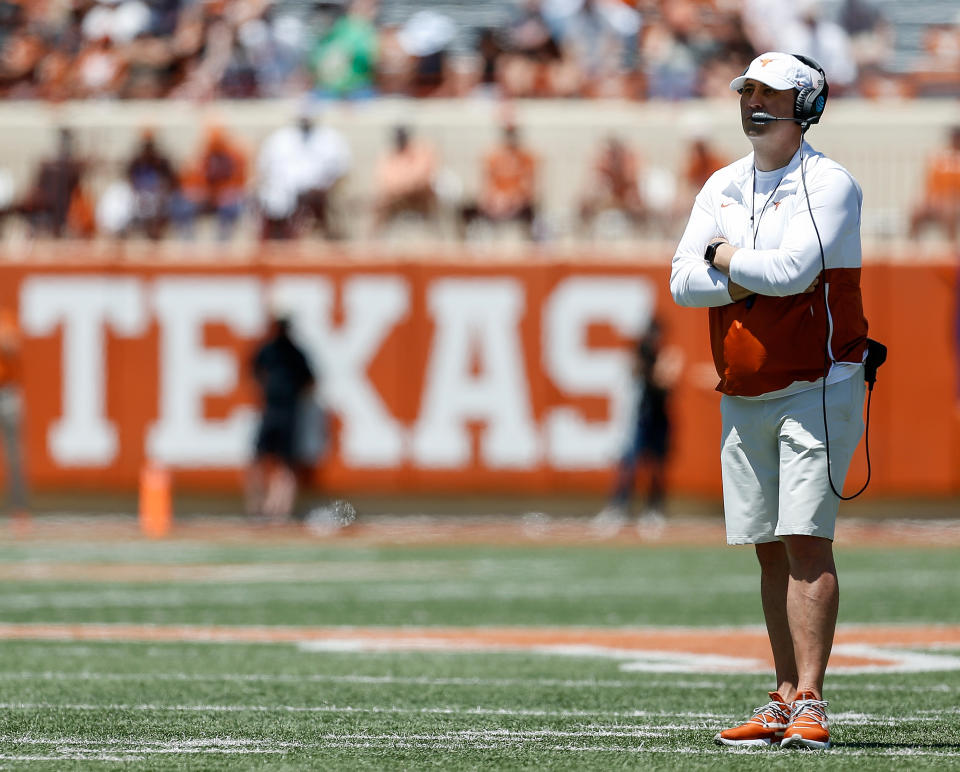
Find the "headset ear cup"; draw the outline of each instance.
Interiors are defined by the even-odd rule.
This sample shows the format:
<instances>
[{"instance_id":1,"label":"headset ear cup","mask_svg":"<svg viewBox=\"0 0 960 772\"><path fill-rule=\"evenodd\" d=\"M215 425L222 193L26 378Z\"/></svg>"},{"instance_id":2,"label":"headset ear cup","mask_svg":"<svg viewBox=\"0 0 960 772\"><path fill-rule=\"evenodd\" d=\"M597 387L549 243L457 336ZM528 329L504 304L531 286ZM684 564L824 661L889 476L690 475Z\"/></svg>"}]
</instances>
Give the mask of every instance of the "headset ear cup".
<instances>
[{"instance_id":1,"label":"headset ear cup","mask_svg":"<svg viewBox=\"0 0 960 772\"><path fill-rule=\"evenodd\" d=\"M814 89L810 88L799 89L795 102L794 116L797 121L807 121L810 116L807 101Z\"/></svg>"}]
</instances>

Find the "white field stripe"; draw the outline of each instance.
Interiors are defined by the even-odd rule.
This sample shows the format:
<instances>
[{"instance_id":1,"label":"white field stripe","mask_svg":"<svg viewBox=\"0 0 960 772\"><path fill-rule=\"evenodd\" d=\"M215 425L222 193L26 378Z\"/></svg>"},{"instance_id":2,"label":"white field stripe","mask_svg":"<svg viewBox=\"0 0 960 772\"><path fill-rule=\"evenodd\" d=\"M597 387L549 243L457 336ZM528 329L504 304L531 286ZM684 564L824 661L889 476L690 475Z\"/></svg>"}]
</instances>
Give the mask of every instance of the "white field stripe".
<instances>
[{"instance_id":1,"label":"white field stripe","mask_svg":"<svg viewBox=\"0 0 960 772\"><path fill-rule=\"evenodd\" d=\"M528 717L557 719L599 718L606 719L697 719L703 721L726 721L736 719L738 715L706 712L634 711L555 710L512 708L492 708L434 707L410 708L395 706L345 706L325 705L305 706L283 705L203 704L154 704L20 702L0 703L0 710L21 710L25 711L64 710L88 712L129 712L133 711L152 712L264 713L347 714L366 714L449 715L507 717ZM940 714L954 711L921 711L917 714L906 716L874 715L859 713L838 713L830 715L832 720L857 725L897 725L905 721L918 722L938 721Z\"/></svg>"},{"instance_id":2,"label":"white field stripe","mask_svg":"<svg viewBox=\"0 0 960 772\"><path fill-rule=\"evenodd\" d=\"M0 680L18 680L138 682L149 681L174 682L294 683L337 683L367 685L457 686L468 687L530 687L584 689L648 689L653 688L705 690L730 688L730 680L684 680L680 678L668 680L557 679L487 678L473 677L381 676L357 674L324 674L214 673L161 672L119 673L48 671L0 671ZM960 685L939 683L926 686L888 686L880 684L853 684L830 682L827 688L829 692L844 691L896 693L906 692L922 694L960 692Z\"/></svg>"},{"instance_id":3,"label":"white field stripe","mask_svg":"<svg viewBox=\"0 0 960 772\"><path fill-rule=\"evenodd\" d=\"M0 758L10 760L92 760L137 761L148 755L243 754L285 754L293 750L340 749L375 750L418 749L445 751L490 750L531 747L540 750L574 752L655 753L689 755L726 755L732 753L769 752L769 749L719 749L711 747L675 747L638 743L629 745L595 744L600 739L643 739L662 735L661 731L645 731L619 727L587 727L576 731L547 730L472 729L426 734L374 733L324 733L309 743L218 738L207 740L152 741L117 738L95 741L78 738L37 738L12 736L0 737L0 742L18 745L41 745L56 748L35 754L2 754ZM865 749L836 746L829 755L872 757L913 757L960 758L960 751L894 747ZM591 740L593 744L555 744L556 740L582 739Z\"/></svg>"}]
</instances>

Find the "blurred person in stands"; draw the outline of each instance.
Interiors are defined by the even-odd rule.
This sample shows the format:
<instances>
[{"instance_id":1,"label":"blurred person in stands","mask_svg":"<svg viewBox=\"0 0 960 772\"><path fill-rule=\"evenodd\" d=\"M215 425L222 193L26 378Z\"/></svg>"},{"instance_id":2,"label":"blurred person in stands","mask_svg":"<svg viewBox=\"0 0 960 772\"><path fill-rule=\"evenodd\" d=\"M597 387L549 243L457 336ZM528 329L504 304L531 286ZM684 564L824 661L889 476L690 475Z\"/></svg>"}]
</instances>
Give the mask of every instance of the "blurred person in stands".
<instances>
[{"instance_id":1,"label":"blurred person in stands","mask_svg":"<svg viewBox=\"0 0 960 772\"><path fill-rule=\"evenodd\" d=\"M680 219L688 213L695 197L713 173L727 165L728 159L717 151L711 143L708 134L698 127L691 134L685 150L685 155L681 161L677 197L671 219ZM726 87L729 91L729 82Z\"/></svg>"},{"instance_id":2,"label":"blurred person in stands","mask_svg":"<svg viewBox=\"0 0 960 772\"><path fill-rule=\"evenodd\" d=\"M27 497L23 466L22 425L23 419L23 397L21 387L21 339L15 312L12 308L4 307L0 309L0 426L6 459L8 495L9 504L14 518L21 521L28 519Z\"/></svg>"},{"instance_id":3,"label":"blurred person in stands","mask_svg":"<svg viewBox=\"0 0 960 772\"><path fill-rule=\"evenodd\" d=\"M179 231L187 237L192 237L197 216L212 215L216 218L218 238L223 242L230 239L245 204L249 159L248 151L239 141L229 136L222 125L213 122L206 129L206 134L199 155L185 167L180 179L180 190L173 200L172 215Z\"/></svg>"},{"instance_id":4,"label":"blurred person in stands","mask_svg":"<svg viewBox=\"0 0 960 772\"><path fill-rule=\"evenodd\" d=\"M309 56L310 70L314 80L313 88L318 97L361 98L375 96L374 80L378 55L378 32L374 23L377 5L375 0L352 0L347 9L313 44Z\"/></svg>"},{"instance_id":5,"label":"blurred person in stands","mask_svg":"<svg viewBox=\"0 0 960 772\"><path fill-rule=\"evenodd\" d=\"M582 79L580 96L597 97L619 97L631 95L632 87L631 78L637 66L638 37L642 27L642 19L639 13L619 0L578 0L572 3L550 3L547 7L549 21L553 29L557 32L564 60L575 63L575 67Z\"/></svg>"},{"instance_id":6,"label":"blurred person in stands","mask_svg":"<svg viewBox=\"0 0 960 772\"><path fill-rule=\"evenodd\" d=\"M820 0L798 0L795 5L797 12L796 18L780 30L779 44L772 49L788 50L815 59L830 75L830 86L833 96L851 92L856 88L857 66L849 35L843 27L827 18Z\"/></svg>"},{"instance_id":7,"label":"blurred person in stands","mask_svg":"<svg viewBox=\"0 0 960 772\"><path fill-rule=\"evenodd\" d=\"M575 78L558 78L565 65L556 31L549 22L544 10L544 0L524 0L515 10L512 18L503 31L505 49L495 75L506 96L516 98L560 95L563 90L558 81L572 81L571 93L579 89L582 77L575 66Z\"/></svg>"},{"instance_id":8,"label":"blurred person in stands","mask_svg":"<svg viewBox=\"0 0 960 772\"><path fill-rule=\"evenodd\" d=\"M699 76L701 65L714 48L713 40L703 35L699 9L688 0L679 0L663 6L662 18L652 20L643 31L644 70L646 78L646 98L677 100L689 99L699 95L701 80Z\"/></svg>"},{"instance_id":9,"label":"blurred person in stands","mask_svg":"<svg viewBox=\"0 0 960 772\"><path fill-rule=\"evenodd\" d=\"M27 9L23 3L5 2L0 11L0 94L10 98L31 98L35 96L38 71L43 60L50 49L37 25L31 22Z\"/></svg>"},{"instance_id":10,"label":"blurred person in stands","mask_svg":"<svg viewBox=\"0 0 960 772\"><path fill-rule=\"evenodd\" d=\"M451 96L448 70L449 48L456 34L456 24L450 17L431 9L425 9L417 12L401 26L395 37L400 49L408 58L407 69L407 95L418 98Z\"/></svg>"},{"instance_id":11,"label":"blurred person in stands","mask_svg":"<svg viewBox=\"0 0 960 772\"><path fill-rule=\"evenodd\" d=\"M409 127L397 125L393 132L393 146L390 152L381 159L377 167L375 180L376 196L374 204L373 234L378 236L392 219L407 212L416 214L426 219L436 215L437 199L434 186L437 169L436 153L431 146L424 142L411 140Z\"/></svg>"},{"instance_id":12,"label":"blurred person in stands","mask_svg":"<svg viewBox=\"0 0 960 772\"><path fill-rule=\"evenodd\" d=\"M924 28L922 40L923 44L923 53L913 65L909 80L912 94L918 96L942 96L955 97L960 96L960 16L959 14L954 24L933 24Z\"/></svg>"},{"instance_id":13,"label":"blurred person in stands","mask_svg":"<svg viewBox=\"0 0 960 772\"><path fill-rule=\"evenodd\" d=\"M846 32L849 38L858 73L865 69L883 70L887 67L893 53L895 33L893 27L875 0L844 0L838 13L838 22Z\"/></svg>"},{"instance_id":14,"label":"blurred person in stands","mask_svg":"<svg viewBox=\"0 0 960 772\"><path fill-rule=\"evenodd\" d=\"M958 244L958 226L960 226L960 124L951 128L948 146L932 155L928 162L923 198L913 209L910 219L909 236L913 239L918 238L923 228L929 225L937 225L952 244Z\"/></svg>"},{"instance_id":15,"label":"blurred person in stands","mask_svg":"<svg viewBox=\"0 0 960 772\"><path fill-rule=\"evenodd\" d=\"M320 229L327 238L339 238L341 233L333 215L333 202L336 187L345 178L352 164L351 150L342 134L331 126L317 125L314 106L306 105L293 125L280 127L268 136L261 147L257 162L257 197L262 219L260 236L265 239L291 239L314 227Z\"/></svg>"},{"instance_id":16,"label":"blurred person in stands","mask_svg":"<svg viewBox=\"0 0 960 772\"><path fill-rule=\"evenodd\" d=\"M150 239L157 240L164 236L169 222L172 201L178 190L179 182L170 158L158 147L153 129L144 129L141 133L140 142L133 156L127 164L126 175L133 197L132 228L140 230Z\"/></svg>"},{"instance_id":17,"label":"blurred person in stands","mask_svg":"<svg viewBox=\"0 0 960 772\"><path fill-rule=\"evenodd\" d=\"M41 161L33 183L18 209L25 217L34 235L84 237L92 237L94 230L93 206L83 187L83 179L89 164L76 156L74 149L74 134L70 128L63 127L58 130L57 152L53 157Z\"/></svg>"},{"instance_id":18,"label":"blurred person in stands","mask_svg":"<svg viewBox=\"0 0 960 772\"><path fill-rule=\"evenodd\" d=\"M581 200L579 214L581 225L585 231L591 229L598 215L607 212L619 213L634 227L641 225L648 215L640 190L640 167L637 155L616 136L610 136L605 141L592 165L592 171Z\"/></svg>"},{"instance_id":19,"label":"blurred person in stands","mask_svg":"<svg viewBox=\"0 0 960 772\"><path fill-rule=\"evenodd\" d=\"M279 313L274 316L268 338L255 353L252 362L252 371L260 392L262 407L262 414L255 445L253 463L248 473L247 486L247 510L249 515L274 523L284 522L291 517L296 497L299 466L296 447L297 427L301 401L309 397L315 384L315 377L304 353L290 337L290 319Z\"/></svg>"},{"instance_id":20,"label":"blurred person in stands","mask_svg":"<svg viewBox=\"0 0 960 772\"><path fill-rule=\"evenodd\" d=\"M524 225L528 237L532 238L536 235L534 229L537 212L536 187L538 162L536 156L523 146L517 127L510 121L502 127L502 142L486 155L483 164L482 187L478 202L465 205L461 211L461 235L465 236L470 225L479 220L484 220L493 224L519 222Z\"/></svg>"},{"instance_id":21,"label":"blurred person in stands","mask_svg":"<svg viewBox=\"0 0 960 772\"><path fill-rule=\"evenodd\" d=\"M627 443L618 465L615 485L608 504L594 519L592 525L600 530L617 530L631 519L630 500L633 495L637 473L642 467L647 475L647 495L645 509L638 523L642 527L655 529L663 525L666 494L666 463L669 451L671 427L668 405L670 392L680 373L682 359L677 349L666 349L663 344L663 327L657 319L652 319L635 345L633 368L633 409Z\"/></svg>"}]
</instances>

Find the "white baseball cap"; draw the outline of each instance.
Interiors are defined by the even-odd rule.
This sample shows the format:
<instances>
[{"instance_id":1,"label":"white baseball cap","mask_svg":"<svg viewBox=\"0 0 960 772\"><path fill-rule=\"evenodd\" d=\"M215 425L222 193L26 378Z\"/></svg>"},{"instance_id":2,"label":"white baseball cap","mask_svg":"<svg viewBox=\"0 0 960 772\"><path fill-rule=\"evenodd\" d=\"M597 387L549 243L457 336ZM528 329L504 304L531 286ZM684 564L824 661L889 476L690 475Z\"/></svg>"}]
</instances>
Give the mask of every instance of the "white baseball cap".
<instances>
[{"instance_id":1,"label":"white baseball cap","mask_svg":"<svg viewBox=\"0 0 960 772\"><path fill-rule=\"evenodd\" d=\"M752 79L779 90L812 88L820 84L823 78L817 70L810 67L791 55L778 52L767 52L754 59L744 73L731 81L730 88L734 91L740 91L747 79Z\"/></svg>"}]
</instances>

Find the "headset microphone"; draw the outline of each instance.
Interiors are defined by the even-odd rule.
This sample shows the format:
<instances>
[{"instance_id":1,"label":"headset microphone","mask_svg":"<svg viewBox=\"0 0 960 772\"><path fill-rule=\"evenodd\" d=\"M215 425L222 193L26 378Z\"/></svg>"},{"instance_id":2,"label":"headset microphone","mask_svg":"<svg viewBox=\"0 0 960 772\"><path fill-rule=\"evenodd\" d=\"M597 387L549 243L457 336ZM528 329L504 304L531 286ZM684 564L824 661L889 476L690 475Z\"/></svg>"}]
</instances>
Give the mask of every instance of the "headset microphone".
<instances>
[{"instance_id":1,"label":"headset microphone","mask_svg":"<svg viewBox=\"0 0 960 772\"><path fill-rule=\"evenodd\" d=\"M755 112L751 114L750 120L755 123L762 124L775 121L795 121L795 118L791 117L777 117L765 112Z\"/></svg>"}]
</instances>

